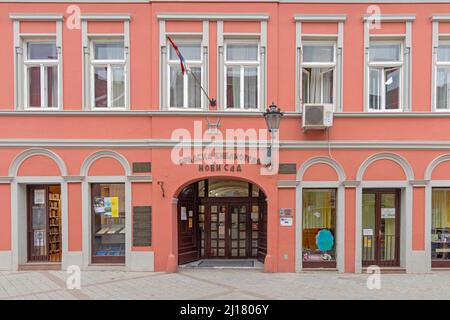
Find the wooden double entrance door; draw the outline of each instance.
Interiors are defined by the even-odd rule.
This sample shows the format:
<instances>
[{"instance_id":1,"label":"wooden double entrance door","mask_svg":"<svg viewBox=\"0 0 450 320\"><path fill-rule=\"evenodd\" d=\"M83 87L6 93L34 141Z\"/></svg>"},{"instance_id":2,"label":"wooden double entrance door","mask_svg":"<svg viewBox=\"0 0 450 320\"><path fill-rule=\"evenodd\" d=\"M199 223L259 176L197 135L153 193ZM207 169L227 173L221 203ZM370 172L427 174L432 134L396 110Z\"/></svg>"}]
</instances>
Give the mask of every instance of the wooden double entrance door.
<instances>
[{"instance_id":1,"label":"wooden double entrance door","mask_svg":"<svg viewBox=\"0 0 450 320\"><path fill-rule=\"evenodd\" d=\"M204 258L243 259L256 258L262 261L266 256L267 228L266 201L246 201L227 198L222 200L214 199L214 201L200 201L196 206L186 201L180 201L178 209L179 225L179 264L182 264Z\"/></svg>"},{"instance_id":2,"label":"wooden double entrance door","mask_svg":"<svg viewBox=\"0 0 450 320\"><path fill-rule=\"evenodd\" d=\"M396 189L367 189L363 191L362 212L362 262L363 266L373 265L384 266L399 266L400 238L400 190Z\"/></svg>"}]
</instances>

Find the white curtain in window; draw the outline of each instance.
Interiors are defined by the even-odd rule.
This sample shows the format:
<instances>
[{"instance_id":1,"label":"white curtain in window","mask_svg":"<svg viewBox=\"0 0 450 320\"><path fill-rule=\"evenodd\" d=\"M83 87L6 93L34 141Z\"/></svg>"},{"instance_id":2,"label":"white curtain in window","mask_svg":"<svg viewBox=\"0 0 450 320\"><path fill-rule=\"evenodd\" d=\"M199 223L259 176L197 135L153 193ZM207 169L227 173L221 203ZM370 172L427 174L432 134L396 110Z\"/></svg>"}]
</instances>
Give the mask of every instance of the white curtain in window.
<instances>
[{"instance_id":1,"label":"white curtain in window","mask_svg":"<svg viewBox=\"0 0 450 320\"><path fill-rule=\"evenodd\" d=\"M200 86L199 81L201 81L201 68L199 67L191 67L187 74L188 74L188 107L191 108L200 108L201 106L201 90Z\"/></svg>"},{"instance_id":2,"label":"white curtain in window","mask_svg":"<svg viewBox=\"0 0 450 320\"><path fill-rule=\"evenodd\" d=\"M450 84L450 69L446 68L438 68L437 70L436 81L436 108L439 109L448 109L449 107Z\"/></svg>"},{"instance_id":3,"label":"white curtain in window","mask_svg":"<svg viewBox=\"0 0 450 320\"><path fill-rule=\"evenodd\" d=\"M183 76L181 71L181 67L178 65L174 66L171 66L170 69L170 106L173 107L177 107L182 108L184 103L183 102L183 97L184 85Z\"/></svg>"},{"instance_id":4,"label":"white curtain in window","mask_svg":"<svg viewBox=\"0 0 450 320\"><path fill-rule=\"evenodd\" d=\"M226 94L227 108L239 108L240 106L240 69L238 66L237 68L233 67L229 67L228 69L227 67L227 81Z\"/></svg>"}]
</instances>

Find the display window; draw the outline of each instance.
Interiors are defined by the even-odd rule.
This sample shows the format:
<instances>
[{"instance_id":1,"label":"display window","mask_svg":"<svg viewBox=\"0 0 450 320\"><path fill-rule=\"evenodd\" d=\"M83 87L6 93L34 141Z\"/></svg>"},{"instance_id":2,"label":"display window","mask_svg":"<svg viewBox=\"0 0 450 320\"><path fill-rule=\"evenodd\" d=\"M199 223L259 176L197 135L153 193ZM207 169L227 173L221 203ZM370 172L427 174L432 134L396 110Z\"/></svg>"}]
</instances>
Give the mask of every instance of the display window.
<instances>
[{"instance_id":1,"label":"display window","mask_svg":"<svg viewBox=\"0 0 450 320\"><path fill-rule=\"evenodd\" d=\"M124 184L91 184L92 218L92 263L125 263L125 188Z\"/></svg>"},{"instance_id":2,"label":"display window","mask_svg":"<svg viewBox=\"0 0 450 320\"><path fill-rule=\"evenodd\" d=\"M303 267L336 267L336 253L335 249L336 245L335 236L336 206L336 189L303 189L302 231L302 253Z\"/></svg>"},{"instance_id":3,"label":"display window","mask_svg":"<svg viewBox=\"0 0 450 320\"><path fill-rule=\"evenodd\" d=\"M434 188L432 192L432 218L431 251L432 267L450 267L450 189L438 189Z\"/></svg>"}]
</instances>

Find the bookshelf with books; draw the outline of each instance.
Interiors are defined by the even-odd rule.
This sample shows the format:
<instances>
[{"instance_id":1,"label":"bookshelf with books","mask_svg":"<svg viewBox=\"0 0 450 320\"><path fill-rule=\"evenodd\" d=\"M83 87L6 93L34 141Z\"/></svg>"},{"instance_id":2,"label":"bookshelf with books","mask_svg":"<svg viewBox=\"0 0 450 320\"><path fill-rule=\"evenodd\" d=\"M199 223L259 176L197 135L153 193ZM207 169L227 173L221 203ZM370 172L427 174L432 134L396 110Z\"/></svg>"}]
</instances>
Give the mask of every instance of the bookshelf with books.
<instances>
[{"instance_id":1,"label":"bookshelf with books","mask_svg":"<svg viewBox=\"0 0 450 320\"><path fill-rule=\"evenodd\" d=\"M49 230L48 228L49 257L49 262L61 262L61 201L59 192L53 192L50 188L48 196L48 211L49 209L48 217L49 221L48 222Z\"/></svg>"}]
</instances>

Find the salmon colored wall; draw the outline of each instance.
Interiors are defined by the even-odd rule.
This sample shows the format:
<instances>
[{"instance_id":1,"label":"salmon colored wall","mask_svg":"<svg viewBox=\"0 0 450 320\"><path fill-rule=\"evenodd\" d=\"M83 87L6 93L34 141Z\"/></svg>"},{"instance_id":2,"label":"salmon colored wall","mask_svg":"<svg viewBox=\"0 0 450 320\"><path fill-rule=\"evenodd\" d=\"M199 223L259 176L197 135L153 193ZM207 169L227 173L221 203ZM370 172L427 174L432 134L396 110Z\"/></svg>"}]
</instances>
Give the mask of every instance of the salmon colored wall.
<instances>
[{"instance_id":1,"label":"salmon colored wall","mask_svg":"<svg viewBox=\"0 0 450 320\"><path fill-rule=\"evenodd\" d=\"M97 160L93 163L91 165L89 169L89 176L123 176L125 173L124 169L120 162L115 159L111 158L104 157Z\"/></svg>"},{"instance_id":2,"label":"salmon colored wall","mask_svg":"<svg viewBox=\"0 0 450 320\"><path fill-rule=\"evenodd\" d=\"M68 186L68 236L68 251L82 251L82 204L81 187L81 183L69 183Z\"/></svg>"},{"instance_id":3,"label":"salmon colored wall","mask_svg":"<svg viewBox=\"0 0 450 320\"><path fill-rule=\"evenodd\" d=\"M11 250L11 201L10 184L0 184L0 219L1 223L0 224L0 251L5 250Z\"/></svg>"},{"instance_id":4,"label":"salmon colored wall","mask_svg":"<svg viewBox=\"0 0 450 320\"><path fill-rule=\"evenodd\" d=\"M88 33L99 34L123 34L124 32L124 24L123 22L101 21L89 21L87 25L88 25Z\"/></svg>"},{"instance_id":5,"label":"salmon colored wall","mask_svg":"<svg viewBox=\"0 0 450 320\"><path fill-rule=\"evenodd\" d=\"M199 21L167 21L166 24L166 32L203 32L203 23Z\"/></svg>"},{"instance_id":6,"label":"salmon colored wall","mask_svg":"<svg viewBox=\"0 0 450 320\"><path fill-rule=\"evenodd\" d=\"M338 24L336 23L315 23L311 22L309 23L302 23L302 33L307 34L337 34L338 32Z\"/></svg>"},{"instance_id":7,"label":"salmon colored wall","mask_svg":"<svg viewBox=\"0 0 450 320\"><path fill-rule=\"evenodd\" d=\"M406 30L406 24L404 23L381 23L379 28L380 29L376 28L370 30L370 34L405 34Z\"/></svg>"},{"instance_id":8,"label":"salmon colored wall","mask_svg":"<svg viewBox=\"0 0 450 320\"><path fill-rule=\"evenodd\" d=\"M378 160L373 163L368 167L364 173L363 179L366 180L405 180L406 178L405 174L401 166L395 162L390 160Z\"/></svg>"},{"instance_id":9,"label":"salmon colored wall","mask_svg":"<svg viewBox=\"0 0 450 320\"><path fill-rule=\"evenodd\" d=\"M277 221L279 230L278 249L278 272L293 272L295 269L295 232L300 232L295 230L295 226L296 224L295 219L296 215L295 204L295 200L296 196L294 187L291 189L279 189L278 193L278 197L279 209L284 208L288 208L292 209L293 220L293 224L291 227L285 226L279 226L279 210L277 213ZM284 255L288 255L287 260L285 259ZM297 254L301 255L301 251Z\"/></svg>"},{"instance_id":10,"label":"salmon colored wall","mask_svg":"<svg viewBox=\"0 0 450 320\"><path fill-rule=\"evenodd\" d=\"M413 229L412 236L412 250L424 250L425 248L425 187L413 187L413 208L412 231Z\"/></svg>"},{"instance_id":11,"label":"salmon colored wall","mask_svg":"<svg viewBox=\"0 0 450 320\"><path fill-rule=\"evenodd\" d=\"M355 271L355 230L356 232L355 223L355 218L356 210L355 206L356 192L355 188L345 188L345 236L344 234L345 241L345 272L351 273Z\"/></svg>"},{"instance_id":12,"label":"salmon colored wall","mask_svg":"<svg viewBox=\"0 0 450 320\"><path fill-rule=\"evenodd\" d=\"M23 21L21 22L20 23L20 32L23 33L33 33L31 34L40 33L56 33L56 23L54 22L40 21Z\"/></svg>"},{"instance_id":13,"label":"salmon colored wall","mask_svg":"<svg viewBox=\"0 0 450 320\"><path fill-rule=\"evenodd\" d=\"M339 180L336 172L333 168L326 164L318 163L319 164L315 164L308 168L303 177L304 182L305 181L335 181Z\"/></svg>"},{"instance_id":14,"label":"salmon colored wall","mask_svg":"<svg viewBox=\"0 0 450 320\"><path fill-rule=\"evenodd\" d=\"M23 162L19 168L18 172L18 176L60 176L61 174L60 170L56 163L51 159L46 156L37 155L28 158Z\"/></svg>"},{"instance_id":15,"label":"salmon colored wall","mask_svg":"<svg viewBox=\"0 0 450 320\"><path fill-rule=\"evenodd\" d=\"M227 33L260 33L261 29L260 24L261 26L260 22L241 22L229 21L225 21L224 24L224 32Z\"/></svg>"},{"instance_id":16,"label":"salmon colored wall","mask_svg":"<svg viewBox=\"0 0 450 320\"><path fill-rule=\"evenodd\" d=\"M450 23L446 22L439 22L438 32L441 33L450 33Z\"/></svg>"}]
</instances>

